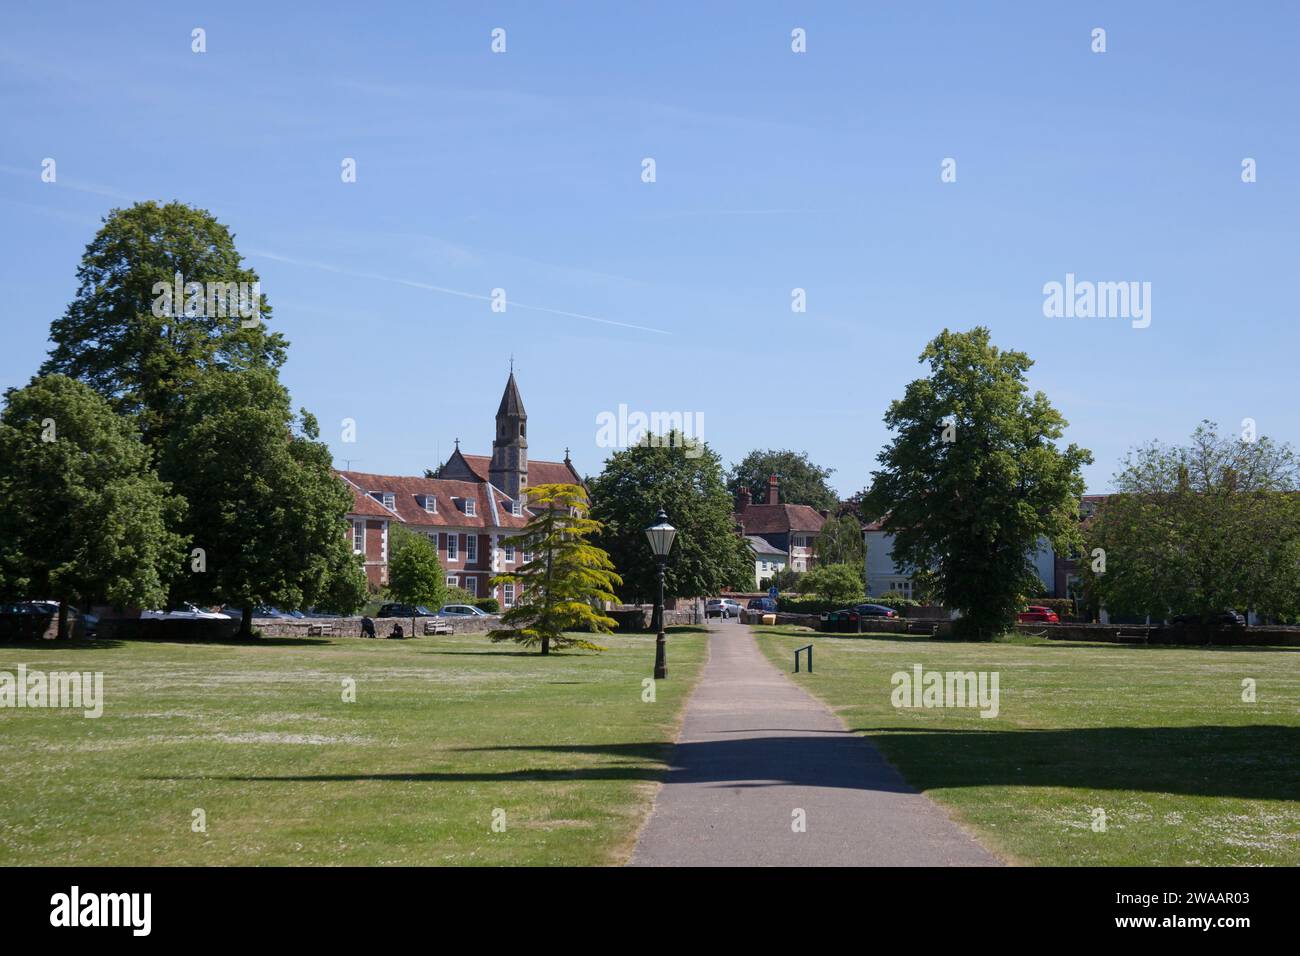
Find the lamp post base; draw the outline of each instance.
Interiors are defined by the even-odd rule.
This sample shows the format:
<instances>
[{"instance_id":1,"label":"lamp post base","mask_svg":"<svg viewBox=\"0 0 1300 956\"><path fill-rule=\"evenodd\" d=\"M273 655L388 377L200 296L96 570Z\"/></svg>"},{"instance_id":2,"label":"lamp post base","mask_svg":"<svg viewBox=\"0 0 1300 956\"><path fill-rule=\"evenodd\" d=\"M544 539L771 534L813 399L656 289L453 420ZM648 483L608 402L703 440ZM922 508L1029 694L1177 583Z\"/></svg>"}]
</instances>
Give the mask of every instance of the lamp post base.
<instances>
[{"instance_id":1,"label":"lamp post base","mask_svg":"<svg viewBox=\"0 0 1300 956\"><path fill-rule=\"evenodd\" d=\"M654 670L654 679L659 680L666 678L665 632L661 629L658 633L656 639L656 656Z\"/></svg>"}]
</instances>

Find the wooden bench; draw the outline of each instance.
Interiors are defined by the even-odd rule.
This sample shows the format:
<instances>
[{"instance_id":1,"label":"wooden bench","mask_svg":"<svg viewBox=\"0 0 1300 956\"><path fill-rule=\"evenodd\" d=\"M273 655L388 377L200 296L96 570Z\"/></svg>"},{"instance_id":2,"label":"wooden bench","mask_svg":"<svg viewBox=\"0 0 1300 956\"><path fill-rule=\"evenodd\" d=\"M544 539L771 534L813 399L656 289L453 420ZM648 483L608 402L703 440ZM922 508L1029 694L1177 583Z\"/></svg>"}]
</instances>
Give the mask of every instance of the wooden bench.
<instances>
[{"instance_id":1,"label":"wooden bench","mask_svg":"<svg viewBox=\"0 0 1300 956\"><path fill-rule=\"evenodd\" d=\"M454 627L449 621L439 619L433 620L426 620L424 624L424 635L450 634L454 633Z\"/></svg>"},{"instance_id":2,"label":"wooden bench","mask_svg":"<svg viewBox=\"0 0 1300 956\"><path fill-rule=\"evenodd\" d=\"M308 624L308 636L328 636L332 634L333 624L331 623Z\"/></svg>"}]
</instances>

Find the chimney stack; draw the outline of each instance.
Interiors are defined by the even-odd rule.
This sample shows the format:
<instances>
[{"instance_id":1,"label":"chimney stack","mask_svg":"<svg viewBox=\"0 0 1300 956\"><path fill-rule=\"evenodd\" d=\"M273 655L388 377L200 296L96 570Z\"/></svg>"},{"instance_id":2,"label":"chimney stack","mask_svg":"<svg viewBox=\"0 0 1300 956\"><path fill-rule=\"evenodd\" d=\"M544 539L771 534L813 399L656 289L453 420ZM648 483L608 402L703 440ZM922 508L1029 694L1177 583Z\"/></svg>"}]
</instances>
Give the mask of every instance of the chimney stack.
<instances>
[{"instance_id":1,"label":"chimney stack","mask_svg":"<svg viewBox=\"0 0 1300 956\"><path fill-rule=\"evenodd\" d=\"M736 514L743 514L752 502L752 494L747 487L743 487L737 494L736 505Z\"/></svg>"},{"instance_id":2,"label":"chimney stack","mask_svg":"<svg viewBox=\"0 0 1300 956\"><path fill-rule=\"evenodd\" d=\"M771 474L768 480L768 489L767 504L772 505L779 504L779 483L776 474Z\"/></svg>"}]
</instances>

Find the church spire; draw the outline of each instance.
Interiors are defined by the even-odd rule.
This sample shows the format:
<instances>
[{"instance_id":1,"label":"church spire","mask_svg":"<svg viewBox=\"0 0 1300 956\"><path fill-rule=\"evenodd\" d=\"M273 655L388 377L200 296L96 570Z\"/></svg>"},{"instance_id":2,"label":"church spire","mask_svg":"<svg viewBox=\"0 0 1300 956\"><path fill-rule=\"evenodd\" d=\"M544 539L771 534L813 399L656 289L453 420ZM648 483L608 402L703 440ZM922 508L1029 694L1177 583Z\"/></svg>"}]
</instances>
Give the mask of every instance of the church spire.
<instances>
[{"instance_id":1,"label":"church spire","mask_svg":"<svg viewBox=\"0 0 1300 956\"><path fill-rule=\"evenodd\" d=\"M496 430L489 473L490 482L503 491L512 499L519 499L527 485L527 443L526 432L527 416L512 368L496 417Z\"/></svg>"}]
</instances>

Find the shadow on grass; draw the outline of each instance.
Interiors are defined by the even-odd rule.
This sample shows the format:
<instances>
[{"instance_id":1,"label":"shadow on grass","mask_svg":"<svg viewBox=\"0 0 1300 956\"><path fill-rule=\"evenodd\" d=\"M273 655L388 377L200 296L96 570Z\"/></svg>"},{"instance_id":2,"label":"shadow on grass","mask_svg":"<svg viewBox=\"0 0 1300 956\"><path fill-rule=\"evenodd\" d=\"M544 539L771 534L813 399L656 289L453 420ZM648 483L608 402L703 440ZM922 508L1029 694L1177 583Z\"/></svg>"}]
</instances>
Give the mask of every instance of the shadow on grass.
<instances>
[{"instance_id":1,"label":"shadow on grass","mask_svg":"<svg viewBox=\"0 0 1300 956\"><path fill-rule=\"evenodd\" d=\"M70 650L102 650L115 648L123 646L124 642L119 640L101 640L97 639L81 640L41 640L0 641L0 650L19 649L60 652Z\"/></svg>"},{"instance_id":2,"label":"shadow on grass","mask_svg":"<svg viewBox=\"0 0 1300 956\"><path fill-rule=\"evenodd\" d=\"M1004 731L876 728L811 736L751 736L679 744L670 751L664 743L508 746L460 749L451 753L517 754L526 765L531 755L603 757L608 761L593 767L524 767L503 771L441 770L418 772L202 777L242 782L537 782L627 780L701 784L727 788L781 785L879 790L890 792L988 786L1061 787L1091 790L1128 790L1249 799L1300 800L1300 728L1269 725ZM907 779L910 788L881 756L881 750ZM869 736L881 749L870 746L859 733Z\"/></svg>"}]
</instances>

